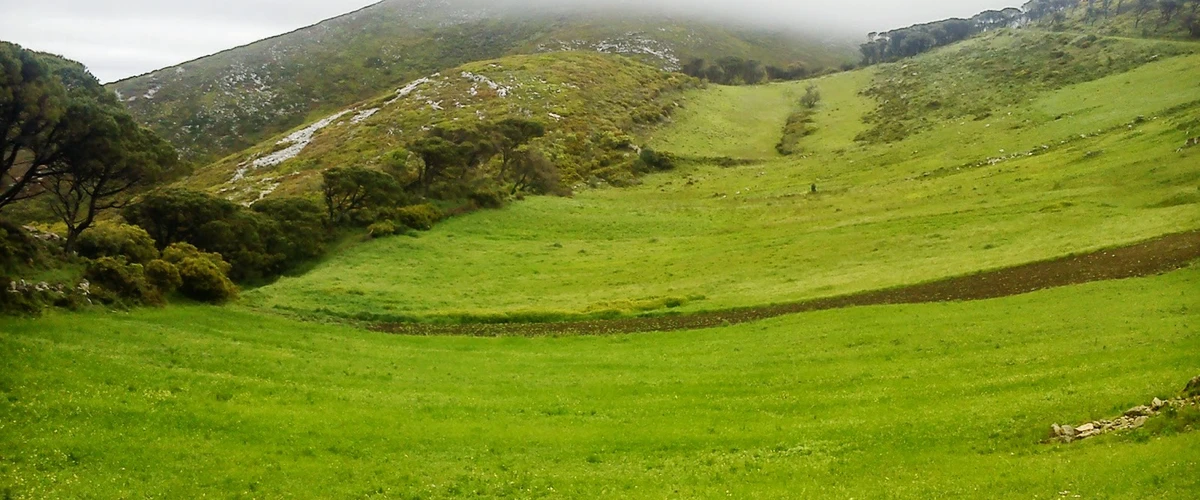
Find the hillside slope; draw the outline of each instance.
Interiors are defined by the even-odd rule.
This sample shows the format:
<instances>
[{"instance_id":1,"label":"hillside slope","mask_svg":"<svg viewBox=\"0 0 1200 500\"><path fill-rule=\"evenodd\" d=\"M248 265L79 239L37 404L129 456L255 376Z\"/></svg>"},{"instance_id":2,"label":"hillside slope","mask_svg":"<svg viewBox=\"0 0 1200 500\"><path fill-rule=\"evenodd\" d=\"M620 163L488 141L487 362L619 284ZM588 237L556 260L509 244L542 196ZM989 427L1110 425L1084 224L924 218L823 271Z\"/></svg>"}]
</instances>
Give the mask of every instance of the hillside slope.
<instances>
[{"instance_id":1,"label":"hillside slope","mask_svg":"<svg viewBox=\"0 0 1200 500\"><path fill-rule=\"evenodd\" d=\"M666 69L675 69L688 58L735 56L783 66L799 63L814 67L829 67L854 59L852 46L798 35L753 31L705 22L631 13L623 15L568 9L538 15L501 11L472 0L388 0L367 8L291 33L109 85L121 94L134 115L172 142L188 157L204 162L238 151L314 117L312 113L336 110L422 76L470 62L511 55L567 50L588 50L633 56Z\"/></svg>"},{"instance_id":2,"label":"hillside slope","mask_svg":"<svg viewBox=\"0 0 1200 500\"><path fill-rule=\"evenodd\" d=\"M402 148L434 126L475 123L519 117L545 124L548 135L534 141L557 167L566 182L575 184L597 176L616 183L630 174L622 165L637 158L629 136L640 127L661 121L673 112L681 91L699 84L692 78L668 72L619 56L580 52L564 52L538 55L518 56L470 64L417 79L376 98L336 112L280 138L275 138L198 170L185 184L249 204L272 194L314 195L319 189L322 169L339 166L385 167L387 163L399 161L397 168L405 168L409 153Z\"/></svg>"},{"instance_id":3,"label":"hillside slope","mask_svg":"<svg viewBox=\"0 0 1200 500\"><path fill-rule=\"evenodd\" d=\"M1015 43L1044 41L1042 32L1011 32L899 63L814 80L825 98L813 113L816 132L801 142L804 153L789 157L759 153L756 163L729 168L703 160L651 178L634 188L583 191L571 199L532 198L502 210L478 213L448 221L421 237L377 241L346 250L308 273L245 294L251 305L284 311L365 319L446 321L575 318L702 311L794 301L921 282L1123 244L1200 227L1200 178L1194 165L1199 149L1185 145L1200 134L1200 58L1194 45L1178 44L1178 56L1144 60L1135 68L1117 65L1084 78L1033 87L1018 99L991 99L1006 77L1023 82L1022 70L1039 73L1060 68L1040 60L1000 60L1015 66L989 74L987 84L961 85L987 107L982 118L949 108L925 115L916 131L893 140L858 140L876 124L867 122L888 99L869 89L887 87L905 67L927 84L909 90L919 103L976 70L975 61ZM786 117L776 109L787 97L801 95L808 81L762 87L752 92L780 94L746 99L747 94L717 87L685 93L684 110L668 128L650 132L649 145L698 157L729 156L744 151L749 137L761 148L772 148L766 126L780 133ZM725 119L721 134L708 135L712 112L769 115L772 121ZM1115 40L1108 50L1140 54L1143 42Z\"/></svg>"}]
</instances>

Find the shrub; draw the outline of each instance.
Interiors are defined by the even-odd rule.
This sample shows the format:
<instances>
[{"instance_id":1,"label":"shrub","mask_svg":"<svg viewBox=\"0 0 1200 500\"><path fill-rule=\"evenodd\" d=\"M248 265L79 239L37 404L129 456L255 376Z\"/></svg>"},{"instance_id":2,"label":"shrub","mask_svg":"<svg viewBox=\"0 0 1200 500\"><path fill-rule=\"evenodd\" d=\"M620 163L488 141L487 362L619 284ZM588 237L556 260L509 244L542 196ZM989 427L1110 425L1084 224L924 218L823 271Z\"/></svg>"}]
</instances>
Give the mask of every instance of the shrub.
<instances>
[{"instance_id":1,"label":"shrub","mask_svg":"<svg viewBox=\"0 0 1200 500\"><path fill-rule=\"evenodd\" d=\"M193 245L186 243L176 243L166 248L162 253L162 260L178 266L185 260L192 258L196 258L207 260L223 272L227 274L231 270L231 266L225 262L220 254L203 252Z\"/></svg>"},{"instance_id":2,"label":"shrub","mask_svg":"<svg viewBox=\"0 0 1200 500\"><path fill-rule=\"evenodd\" d=\"M77 251L79 255L91 259L98 259L104 257L123 257L129 262L141 264L145 264L159 257L155 242L145 230L136 226L122 224L100 223L82 233L77 244Z\"/></svg>"},{"instance_id":3,"label":"shrub","mask_svg":"<svg viewBox=\"0 0 1200 500\"><path fill-rule=\"evenodd\" d=\"M393 222L389 220L384 220L386 221L377 222L368 227L368 232L371 238L381 238L396 235L399 230L398 226Z\"/></svg>"},{"instance_id":4,"label":"shrub","mask_svg":"<svg viewBox=\"0 0 1200 500\"><path fill-rule=\"evenodd\" d=\"M208 259L192 257L183 259L178 265L178 270L181 280L179 291L189 298L199 301L213 303L223 303L236 297L238 292L236 287L223 272L221 268Z\"/></svg>"},{"instance_id":5,"label":"shrub","mask_svg":"<svg viewBox=\"0 0 1200 500\"><path fill-rule=\"evenodd\" d=\"M440 211L435 207L429 204L424 204L405 207L395 211L395 221L406 227L418 230L425 231L432 229L434 225L441 219L442 215Z\"/></svg>"},{"instance_id":6,"label":"shrub","mask_svg":"<svg viewBox=\"0 0 1200 500\"><path fill-rule=\"evenodd\" d=\"M176 243L163 251L163 260L176 266L180 277L179 291L186 297L203 302L222 303L237 296L237 288L228 277L231 266L223 260L219 254L202 252L191 244Z\"/></svg>"},{"instance_id":7,"label":"shrub","mask_svg":"<svg viewBox=\"0 0 1200 500\"><path fill-rule=\"evenodd\" d=\"M38 260L39 250L37 242L19 227L6 222L0 222L0 271L10 271Z\"/></svg>"},{"instance_id":8,"label":"shrub","mask_svg":"<svg viewBox=\"0 0 1200 500\"><path fill-rule=\"evenodd\" d=\"M497 209L503 207L505 202L505 198L503 194L495 190L481 190L470 193L469 198L477 207L488 209Z\"/></svg>"},{"instance_id":9,"label":"shrub","mask_svg":"<svg viewBox=\"0 0 1200 500\"><path fill-rule=\"evenodd\" d=\"M150 262L146 265L144 270L147 281L163 294L168 294L177 290L182 285L182 279L178 269L175 265L165 261L156 259Z\"/></svg>"},{"instance_id":10,"label":"shrub","mask_svg":"<svg viewBox=\"0 0 1200 500\"><path fill-rule=\"evenodd\" d=\"M675 167L674 157L668 153L661 153L649 148L643 148L640 153L638 159L640 164L638 170L643 172L654 171L664 171L673 170Z\"/></svg>"},{"instance_id":11,"label":"shrub","mask_svg":"<svg viewBox=\"0 0 1200 500\"><path fill-rule=\"evenodd\" d=\"M325 209L321 204L304 198L282 197L264 200L254 204L252 208L255 212L264 215L277 223L279 228L279 240L277 244L286 260L285 265L290 267L304 261L319 257L324 253L326 243L331 239L330 222Z\"/></svg>"},{"instance_id":12,"label":"shrub","mask_svg":"<svg viewBox=\"0 0 1200 500\"><path fill-rule=\"evenodd\" d=\"M93 295L106 303L121 303L127 301L137 304L159 304L163 302L162 294L146 280L143 266L139 264L128 264L122 259L110 257L102 257L89 263L84 276L91 284Z\"/></svg>"}]
</instances>

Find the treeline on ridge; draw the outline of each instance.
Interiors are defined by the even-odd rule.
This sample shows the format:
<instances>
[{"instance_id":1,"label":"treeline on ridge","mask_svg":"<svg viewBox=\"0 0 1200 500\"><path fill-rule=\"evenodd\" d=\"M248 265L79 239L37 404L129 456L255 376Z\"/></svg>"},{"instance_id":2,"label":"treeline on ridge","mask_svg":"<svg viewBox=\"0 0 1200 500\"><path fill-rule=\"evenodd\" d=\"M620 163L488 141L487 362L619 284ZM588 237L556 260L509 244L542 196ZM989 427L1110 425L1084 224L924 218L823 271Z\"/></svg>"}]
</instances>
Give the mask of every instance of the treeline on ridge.
<instances>
[{"instance_id":1,"label":"treeline on ridge","mask_svg":"<svg viewBox=\"0 0 1200 500\"><path fill-rule=\"evenodd\" d=\"M785 81L798 80L825 74L831 71L820 66L809 68L802 64L795 64L785 67L770 65L763 65L760 61L731 56L711 61L700 58L694 58L685 63L680 70L684 74L720 85L754 85L771 81ZM853 64L843 65L842 70L849 70L854 68Z\"/></svg>"},{"instance_id":2,"label":"treeline on ridge","mask_svg":"<svg viewBox=\"0 0 1200 500\"><path fill-rule=\"evenodd\" d=\"M860 46L863 64L868 65L894 61L918 55L933 49L961 41L980 33L1002 28L1020 27L1035 24L1045 25L1053 29L1062 29L1073 13L1085 23L1093 24L1099 20L1126 14L1134 17L1134 28L1140 28L1145 17L1157 12L1156 30L1169 26L1176 20L1185 34L1191 37L1200 37L1200 0L1032 0L1017 8L985 11L969 19L955 18L911 26L886 32L870 33L867 42Z\"/></svg>"}]
</instances>

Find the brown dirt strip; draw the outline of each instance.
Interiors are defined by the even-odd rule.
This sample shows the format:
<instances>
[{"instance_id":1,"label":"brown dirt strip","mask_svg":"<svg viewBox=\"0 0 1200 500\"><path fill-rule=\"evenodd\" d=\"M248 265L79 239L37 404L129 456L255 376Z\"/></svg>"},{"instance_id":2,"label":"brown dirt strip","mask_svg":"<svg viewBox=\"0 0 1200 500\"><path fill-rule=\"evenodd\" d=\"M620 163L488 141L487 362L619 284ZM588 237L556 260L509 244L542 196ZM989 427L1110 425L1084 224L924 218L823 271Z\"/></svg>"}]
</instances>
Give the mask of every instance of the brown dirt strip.
<instances>
[{"instance_id":1,"label":"brown dirt strip","mask_svg":"<svg viewBox=\"0 0 1200 500\"><path fill-rule=\"evenodd\" d=\"M438 336L524 336L599 335L700 329L751 322L797 313L859 306L981 300L1017 295L1045 289L1092 282L1154 275L1182 268L1200 257L1200 230L1164 236L1137 244L941 280L927 283L784 304L691 314L570 322L437 325L433 324L405 323L380 324L370 328L376 331L407 335Z\"/></svg>"}]
</instances>

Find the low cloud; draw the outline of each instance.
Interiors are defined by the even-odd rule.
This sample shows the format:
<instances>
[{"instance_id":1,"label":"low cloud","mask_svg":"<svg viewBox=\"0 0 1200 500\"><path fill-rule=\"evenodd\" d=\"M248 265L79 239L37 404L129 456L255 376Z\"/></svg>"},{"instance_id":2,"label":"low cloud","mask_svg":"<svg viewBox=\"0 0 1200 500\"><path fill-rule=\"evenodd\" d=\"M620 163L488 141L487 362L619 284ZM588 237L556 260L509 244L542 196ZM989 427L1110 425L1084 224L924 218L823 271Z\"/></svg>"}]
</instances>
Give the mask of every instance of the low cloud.
<instances>
[{"instance_id":1,"label":"low cloud","mask_svg":"<svg viewBox=\"0 0 1200 500\"><path fill-rule=\"evenodd\" d=\"M127 0L119 3L88 0L0 0L0 39L19 43L32 49L55 53L83 62L103 81L111 81L158 69L309 25L372 4L372 0L205 0ZM826 2L799 2L792 0L518 0L454 0L479 2L492 8L510 6L525 12L540 9L569 9L581 6L624 11L663 12L675 15L730 20L776 28L815 30L847 36L955 16L969 16L982 10L1012 5L998 0L846 0ZM434 5L443 0L391 0Z\"/></svg>"}]
</instances>

